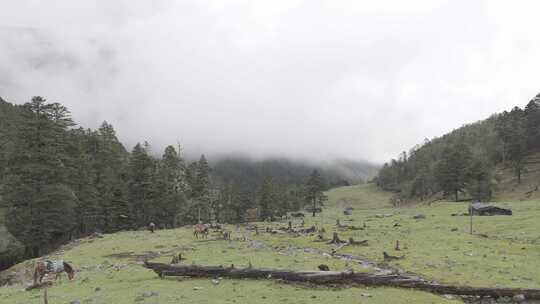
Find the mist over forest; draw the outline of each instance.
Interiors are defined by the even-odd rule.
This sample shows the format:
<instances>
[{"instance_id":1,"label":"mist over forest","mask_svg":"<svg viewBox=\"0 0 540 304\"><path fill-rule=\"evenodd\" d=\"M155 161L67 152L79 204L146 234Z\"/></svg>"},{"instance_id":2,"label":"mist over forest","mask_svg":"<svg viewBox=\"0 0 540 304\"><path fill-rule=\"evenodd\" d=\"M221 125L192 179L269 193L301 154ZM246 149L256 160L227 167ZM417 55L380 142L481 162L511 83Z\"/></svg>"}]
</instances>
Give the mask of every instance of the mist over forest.
<instances>
[{"instance_id":1,"label":"mist over forest","mask_svg":"<svg viewBox=\"0 0 540 304\"><path fill-rule=\"evenodd\" d=\"M520 303L540 302L540 115L538 1L411 0L345 1L311 0L233 1L119 0L69 1L4 0L0 5L0 302L13 304L44 303L164 303L398 303Z\"/></svg>"}]
</instances>

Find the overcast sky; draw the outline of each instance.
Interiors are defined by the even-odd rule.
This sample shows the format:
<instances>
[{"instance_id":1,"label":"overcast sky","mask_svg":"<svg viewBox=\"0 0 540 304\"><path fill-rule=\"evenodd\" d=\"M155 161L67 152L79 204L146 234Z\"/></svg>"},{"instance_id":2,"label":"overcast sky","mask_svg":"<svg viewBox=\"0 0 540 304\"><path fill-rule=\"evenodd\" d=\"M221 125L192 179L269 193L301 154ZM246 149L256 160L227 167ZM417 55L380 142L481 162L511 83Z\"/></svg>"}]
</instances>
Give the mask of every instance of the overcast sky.
<instances>
[{"instance_id":1,"label":"overcast sky","mask_svg":"<svg viewBox=\"0 0 540 304\"><path fill-rule=\"evenodd\" d=\"M65 104L82 126L96 128L104 119L113 124L120 138L129 149L138 141L148 140L157 151L169 144L181 143L188 153L227 154L238 152L258 157L274 156L305 157L318 160L341 157L382 162L422 141L516 105L523 106L540 91L539 1L401 1L320 1L312 0L260 1L238 0L216 1L196 0L188 1L108 0L79 1L67 0L2 0L0 4L0 96L14 103L27 102L34 94Z\"/></svg>"}]
</instances>

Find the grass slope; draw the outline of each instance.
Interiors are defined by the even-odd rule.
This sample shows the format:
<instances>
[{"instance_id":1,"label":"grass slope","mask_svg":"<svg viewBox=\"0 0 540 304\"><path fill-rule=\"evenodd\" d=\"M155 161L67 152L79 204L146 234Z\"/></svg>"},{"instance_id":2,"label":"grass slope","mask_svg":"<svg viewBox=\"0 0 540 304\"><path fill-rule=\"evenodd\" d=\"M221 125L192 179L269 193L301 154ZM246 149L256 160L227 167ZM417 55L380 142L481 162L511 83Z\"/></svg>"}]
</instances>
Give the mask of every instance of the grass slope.
<instances>
[{"instance_id":1,"label":"grass slope","mask_svg":"<svg viewBox=\"0 0 540 304\"><path fill-rule=\"evenodd\" d=\"M334 245L316 241L316 236L300 236L292 234L255 234L242 228L227 227L233 231L233 238L247 237L250 241L193 240L190 228L158 231L155 235L145 231L110 234L101 239L82 239L63 248L57 255L74 264L78 270L76 281L59 282L49 289L50 303L68 303L76 299L84 303L247 303L326 303L332 301L343 303L451 303L457 301L423 292L390 288L345 288L319 287L281 283L269 280L222 280L218 286L207 279L161 279L140 265L144 255L158 261L168 262L173 254L182 252L187 259L184 263L245 266L250 263L255 267L267 267L293 269L316 269L320 263L328 264L332 270L343 270L351 267L358 271L373 271L356 263L324 256L306 248L315 248L329 253ZM469 217L450 214L466 212L467 204L446 202L415 207L393 208L389 203L390 195L369 184L331 190L327 194L329 198L322 215L315 217L308 216L304 219L306 228L313 224L325 228L327 238L336 230L342 239L352 237L356 240L369 239L369 246L346 246L339 251L384 264L381 252L386 251L393 255L405 255L405 259L393 262L389 265L444 283L478 286L495 286L540 288L540 223L536 220L540 214L540 200L500 203L514 211L514 216L474 217L474 236L468 233ZM41 303L40 291L22 291L23 285L18 284L0 288L0 303ZM29 282L29 272L35 261L27 261L12 268L3 275L15 274L19 280ZM258 223L260 232L267 227L286 227L288 223L284 222ZM368 226L363 230L335 228L336 218L343 224L359 227ZM343 215L343 207L354 207L353 215ZM402 251L394 251L395 240L400 240ZM412 216L423 213L427 218L415 220ZM158 296L142 297L145 293L156 292ZM300 227L301 219L295 219L293 224Z\"/></svg>"},{"instance_id":2,"label":"grass slope","mask_svg":"<svg viewBox=\"0 0 540 304\"><path fill-rule=\"evenodd\" d=\"M518 186L513 169L509 167L505 168L500 164L496 169L496 178L498 181L495 191L495 200L500 201L521 201L540 200L540 153L534 154L527 157L526 164L522 177L522 182Z\"/></svg>"},{"instance_id":3,"label":"grass slope","mask_svg":"<svg viewBox=\"0 0 540 304\"><path fill-rule=\"evenodd\" d=\"M62 258L76 265L78 272L76 280L71 282L64 280L55 284L48 292L50 303L68 303L74 300L79 300L83 303L243 303L251 302L264 303L326 303L330 301L338 301L342 303L407 303L412 300L418 303L439 303L444 300L437 296L422 292L398 290L390 288L362 289L358 288L340 289L286 284L267 280L256 281L223 279L219 285L213 285L209 279L160 279L151 271L144 269L141 265L142 257L138 259L134 256L144 256L161 255L153 260L168 262L173 254L183 251L188 263L213 265L220 264L227 265L232 264L245 266L250 262L255 266L294 269L315 269L321 263L326 263L333 269L345 269L347 262L297 250L288 250L289 247L268 248L258 241L240 242L194 240L191 234L191 229L159 230L155 235L148 232L125 232L107 235L102 239L84 239L68 246L51 258ZM22 291L22 284L0 288L0 303L41 303L41 291ZM11 268L9 272L18 274L19 278L27 282L31 279L28 271L32 269L34 261L28 261ZM144 297L144 292L156 292L158 296ZM241 230L234 232L234 236L239 237L247 232ZM359 266L355 266L355 271L368 271Z\"/></svg>"}]
</instances>

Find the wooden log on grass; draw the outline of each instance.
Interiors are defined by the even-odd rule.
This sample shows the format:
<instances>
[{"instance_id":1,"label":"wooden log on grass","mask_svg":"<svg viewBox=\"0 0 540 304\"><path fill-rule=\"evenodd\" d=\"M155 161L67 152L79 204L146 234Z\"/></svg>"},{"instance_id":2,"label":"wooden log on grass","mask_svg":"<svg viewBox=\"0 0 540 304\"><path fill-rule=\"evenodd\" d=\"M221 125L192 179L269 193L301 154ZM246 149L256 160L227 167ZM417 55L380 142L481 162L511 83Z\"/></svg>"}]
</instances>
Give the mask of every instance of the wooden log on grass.
<instances>
[{"instance_id":1,"label":"wooden log on grass","mask_svg":"<svg viewBox=\"0 0 540 304\"><path fill-rule=\"evenodd\" d=\"M353 285L368 286L381 286L414 289L440 294L449 294L463 296L474 296L498 298L503 297L512 297L518 295L523 295L525 299L540 300L540 289L502 288L488 288L464 286L443 285L426 281L418 277L406 274L393 273L389 274L371 273L356 273L352 271L339 272L335 271L297 271L273 269L240 268L217 266L179 265L172 265L160 263L145 262L144 267L151 269L161 276L207 277L212 278L217 276L238 279L274 279L293 282L304 282L316 284L336 284L349 286Z\"/></svg>"},{"instance_id":2,"label":"wooden log on grass","mask_svg":"<svg viewBox=\"0 0 540 304\"><path fill-rule=\"evenodd\" d=\"M361 245L366 246L368 245L368 241L367 239L365 240L357 241L355 240L351 237L350 236L348 243L348 245Z\"/></svg>"}]
</instances>

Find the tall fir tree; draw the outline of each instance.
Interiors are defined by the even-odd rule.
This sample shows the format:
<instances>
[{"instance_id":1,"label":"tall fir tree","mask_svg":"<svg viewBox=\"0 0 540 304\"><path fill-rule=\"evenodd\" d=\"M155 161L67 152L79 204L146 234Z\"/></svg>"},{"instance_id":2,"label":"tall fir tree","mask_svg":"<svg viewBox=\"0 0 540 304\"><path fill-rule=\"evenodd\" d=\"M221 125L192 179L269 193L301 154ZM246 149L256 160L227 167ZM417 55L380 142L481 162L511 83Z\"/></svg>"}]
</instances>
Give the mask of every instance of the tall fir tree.
<instances>
[{"instance_id":1,"label":"tall fir tree","mask_svg":"<svg viewBox=\"0 0 540 304\"><path fill-rule=\"evenodd\" d=\"M466 185L469 167L471 159L471 153L468 147L463 142L449 147L446 147L442 154L440 161L437 168L437 180L445 195L454 195L455 201L459 201L459 193L464 191L466 189Z\"/></svg>"},{"instance_id":2,"label":"tall fir tree","mask_svg":"<svg viewBox=\"0 0 540 304\"><path fill-rule=\"evenodd\" d=\"M65 241L71 237L77 223L75 211L79 200L68 186L68 166L66 149L68 128L73 125L68 110L55 104L49 104L41 97L33 97L31 101L23 106L22 119L16 134L14 149L8 159L6 185L5 193L9 208L9 213L7 217L7 226L11 233L25 245L27 256L38 256L41 250Z\"/></svg>"},{"instance_id":3,"label":"tall fir tree","mask_svg":"<svg viewBox=\"0 0 540 304\"><path fill-rule=\"evenodd\" d=\"M184 166L183 159L173 146L167 146L159 163L158 170L154 184L155 190L155 204L156 212L154 221L168 226L177 227L180 213L186 204L186 198L183 189L185 188L184 173Z\"/></svg>"},{"instance_id":4,"label":"tall fir tree","mask_svg":"<svg viewBox=\"0 0 540 304\"><path fill-rule=\"evenodd\" d=\"M327 198L323 191L324 191L324 182L318 170L314 169L308 179L306 183L304 191L305 191L304 197L306 202L311 205L312 212L312 216L315 217L318 209L322 207Z\"/></svg>"},{"instance_id":5,"label":"tall fir tree","mask_svg":"<svg viewBox=\"0 0 540 304\"><path fill-rule=\"evenodd\" d=\"M128 200L131 207L131 223L136 226L144 226L154 219L157 211L155 204L154 195L155 194L153 184L155 172L155 163L151 156L147 153L147 148L139 143L137 143L131 153L129 161L129 178L128 187L129 191Z\"/></svg>"},{"instance_id":6,"label":"tall fir tree","mask_svg":"<svg viewBox=\"0 0 540 304\"><path fill-rule=\"evenodd\" d=\"M539 94L528 103L524 111L526 119L526 128L527 144L529 149L540 149L540 94Z\"/></svg>"}]
</instances>

